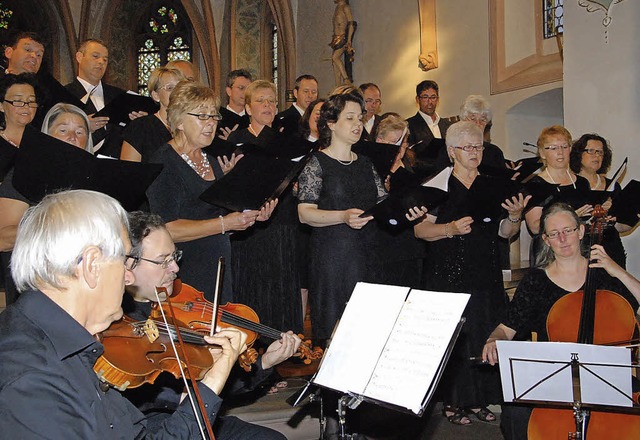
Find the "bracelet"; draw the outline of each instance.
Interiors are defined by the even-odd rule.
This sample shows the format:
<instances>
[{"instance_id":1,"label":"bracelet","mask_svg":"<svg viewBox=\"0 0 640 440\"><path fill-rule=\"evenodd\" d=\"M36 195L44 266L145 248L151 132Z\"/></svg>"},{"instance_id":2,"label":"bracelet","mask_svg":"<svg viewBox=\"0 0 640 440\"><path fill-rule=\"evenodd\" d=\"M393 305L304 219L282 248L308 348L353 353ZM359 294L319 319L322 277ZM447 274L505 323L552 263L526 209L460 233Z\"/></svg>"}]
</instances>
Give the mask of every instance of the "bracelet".
<instances>
[{"instance_id":1,"label":"bracelet","mask_svg":"<svg viewBox=\"0 0 640 440\"><path fill-rule=\"evenodd\" d=\"M516 224L520 222L521 222L521 217L519 217L516 219L512 219L511 216L508 216L507 218L509 222Z\"/></svg>"},{"instance_id":2,"label":"bracelet","mask_svg":"<svg viewBox=\"0 0 640 440\"><path fill-rule=\"evenodd\" d=\"M225 229L224 218L221 214L219 217L221 224L221 234L224 235L225 233Z\"/></svg>"},{"instance_id":3,"label":"bracelet","mask_svg":"<svg viewBox=\"0 0 640 440\"><path fill-rule=\"evenodd\" d=\"M446 225L445 223L444 234L447 238L453 238L453 234L451 233L449 229L450 223L447 223Z\"/></svg>"}]
</instances>

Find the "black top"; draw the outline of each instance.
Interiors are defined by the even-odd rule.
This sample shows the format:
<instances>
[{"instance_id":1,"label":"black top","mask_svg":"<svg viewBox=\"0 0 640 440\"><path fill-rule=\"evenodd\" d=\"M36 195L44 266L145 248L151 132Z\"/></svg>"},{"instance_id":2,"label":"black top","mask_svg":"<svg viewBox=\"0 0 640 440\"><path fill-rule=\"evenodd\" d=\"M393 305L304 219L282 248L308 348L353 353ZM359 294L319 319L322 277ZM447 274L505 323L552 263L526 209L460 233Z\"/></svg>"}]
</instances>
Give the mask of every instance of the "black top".
<instances>
[{"instance_id":1,"label":"black top","mask_svg":"<svg viewBox=\"0 0 640 440\"><path fill-rule=\"evenodd\" d=\"M415 115L407 119L409 126L409 139L408 137L409 144L415 144L416 142L423 141L428 143L434 138L433 133L420 113L418 111ZM443 140L445 138L446 132L450 125L452 125L449 121L441 118L438 124Z\"/></svg>"},{"instance_id":2,"label":"black top","mask_svg":"<svg viewBox=\"0 0 640 440\"><path fill-rule=\"evenodd\" d=\"M217 132L216 136L223 134L222 129L224 128L233 129L237 124L238 126L236 130L240 130L248 127L250 121L248 115L241 116L234 112L229 110L225 107L221 107L219 110L221 115L223 119L218 122L217 128Z\"/></svg>"},{"instance_id":3,"label":"black top","mask_svg":"<svg viewBox=\"0 0 640 440\"><path fill-rule=\"evenodd\" d=\"M156 115L151 114L131 121L123 131L123 140L129 143L142 157L142 162L148 162L150 157L163 145L172 139L172 135L162 121Z\"/></svg>"},{"instance_id":4,"label":"black top","mask_svg":"<svg viewBox=\"0 0 640 440\"><path fill-rule=\"evenodd\" d=\"M291 105L289 108L277 114L274 120L273 124L273 128L279 131L283 129L281 132L285 135L289 135L297 133L299 130L299 124L302 116L295 106Z\"/></svg>"},{"instance_id":5,"label":"black top","mask_svg":"<svg viewBox=\"0 0 640 440\"><path fill-rule=\"evenodd\" d=\"M13 177L14 171L12 168L6 175L4 180L0 185L0 198L4 198L23 202L31 206L32 204L28 199L15 189L13 182Z\"/></svg>"},{"instance_id":6,"label":"black top","mask_svg":"<svg viewBox=\"0 0 640 440\"><path fill-rule=\"evenodd\" d=\"M4 139L5 138L0 137L0 181L1 183L8 172L13 166L16 154L18 149L10 143Z\"/></svg>"},{"instance_id":7,"label":"black top","mask_svg":"<svg viewBox=\"0 0 640 440\"><path fill-rule=\"evenodd\" d=\"M520 282L513 298L507 308L507 317L503 324L516 331L516 339L524 340L530 338L532 332L537 332L539 341L547 341L546 320L549 312L557 300L570 292L555 284L547 275L543 269L532 268ZM612 277L602 269L595 269L594 274L594 285L596 289L610 290L620 294L629 302L635 312L638 308L638 302L619 279Z\"/></svg>"},{"instance_id":8,"label":"black top","mask_svg":"<svg viewBox=\"0 0 640 440\"><path fill-rule=\"evenodd\" d=\"M99 439L178 438L188 439L197 437L198 430L189 401L183 402L174 414L165 420L160 431L153 433L148 432L143 414L111 387L104 391L92 367L103 351L103 345L74 319L40 291L26 291L17 301L0 315L0 415L0 431L11 434L12 438L60 439L65 438ZM216 419L222 400L206 386L200 384L199 389L212 422Z\"/></svg>"},{"instance_id":9,"label":"black top","mask_svg":"<svg viewBox=\"0 0 640 440\"><path fill-rule=\"evenodd\" d=\"M214 219L222 215L227 215L228 211L202 201L199 197L212 183L201 178L181 157L169 144L165 144L150 158L151 162L164 164L164 169L147 190L151 212L159 214L166 223L179 219L198 220ZM184 252L180 265L180 276L183 281L204 292L206 298L212 301L214 292L217 262L219 257L224 257L227 263L220 302L232 301L232 282L230 262L231 247L228 234L218 234L176 244ZM214 157L207 156L217 179L223 178L223 173L218 162Z\"/></svg>"}]
</instances>

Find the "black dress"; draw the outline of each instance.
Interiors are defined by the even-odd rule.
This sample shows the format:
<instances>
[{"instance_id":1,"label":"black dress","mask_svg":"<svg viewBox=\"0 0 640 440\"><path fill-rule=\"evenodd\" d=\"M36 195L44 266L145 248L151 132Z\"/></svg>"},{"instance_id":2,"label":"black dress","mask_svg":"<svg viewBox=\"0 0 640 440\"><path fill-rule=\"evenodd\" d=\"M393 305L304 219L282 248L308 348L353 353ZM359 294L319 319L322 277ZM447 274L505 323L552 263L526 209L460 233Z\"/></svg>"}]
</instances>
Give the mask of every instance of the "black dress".
<instances>
[{"instance_id":1,"label":"black dress","mask_svg":"<svg viewBox=\"0 0 640 440\"><path fill-rule=\"evenodd\" d=\"M284 331L292 330L296 333L303 333L303 322L301 293L303 273L300 264L303 257L300 253L301 232L297 214L297 204L290 187L279 196L278 204L271 218L265 222L257 222L253 227L241 232L234 233L231 239L234 294L236 301L254 309L260 318L261 323L273 328ZM245 143L256 144L269 150L276 149L279 138L275 131L266 126L257 138L246 129L233 131L228 139L233 143Z\"/></svg>"},{"instance_id":2,"label":"black dress","mask_svg":"<svg viewBox=\"0 0 640 440\"><path fill-rule=\"evenodd\" d=\"M179 219L198 220L214 219L229 212L225 209L211 205L198 198L212 183L201 178L181 157L169 144L164 144L149 161L164 164L164 169L147 190L151 212L159 214L166 223ZM203 292L208 300L212 300L215 288L218 258L223 256L227 264L224 273L224 280L220 300L221 304L233 300L231 260L231 248L228 234L219 234L176 244L177 248L183 251L179 275L184 282ZM216 159L208 156L216 179L223 178L223 173Z\"/></svg>"},{"instance_id":3,"label":"black dress","mask_svg":"<svg viewBox=\"0 0 640 440\"><path fill-rule=\"evenodd\" d=\"M380 278L380 263L375 251L376 227L371 221L359 231L344 224L313 228L310 241L310 267L309 294L313 332L316 339L328 339L336 323L340 317L356 283L360 281L378 282ZM316 204L319 210L343 210L354 208L365 210L373 206L380 197L384 196L385 190L370 160L362 155L351 163L346 164L333 159L321 152L315 152L299 177L299 203Z\"/></svg>"},{"instance_id":4,"label":"black dress","mask_svg":"<svg viewBox=\"0 0 640 440\"><path fill-rule=\"evenodd\" d=\"M425 282L427 290L469 293L471 297L464 312L466 320L445 371L440 389L445 403L457 407L482 407L500 402L502 398L498 368L473 365L468 358L481 355L487 335L503 320L507 302L507 298L503 285L498 246L500 217L486 222L476 220L471 226L471 233L429 242ZM482 191L483 186L491 187L491 176L478 176L469 190L452 175L449 181L449 200L431 213L436 216L436 224L445 224L468 215L467 211L473 191ZM497 197L492 201L498 208L503 201Z\"/></svg>"},{"instance_id":5,"label":"black dress","mask_svg":"<svg viewBox=\"0 0 640 440\"><path fill-rule=\"evenodd\" d=\"M131 145L141 156L141 162L148 162L157 150L172 139L172 135L162 121L154 115L148 115L143 117L137 118L131 121L123 131L123 139Z\"/></svg>"}]
</instances>

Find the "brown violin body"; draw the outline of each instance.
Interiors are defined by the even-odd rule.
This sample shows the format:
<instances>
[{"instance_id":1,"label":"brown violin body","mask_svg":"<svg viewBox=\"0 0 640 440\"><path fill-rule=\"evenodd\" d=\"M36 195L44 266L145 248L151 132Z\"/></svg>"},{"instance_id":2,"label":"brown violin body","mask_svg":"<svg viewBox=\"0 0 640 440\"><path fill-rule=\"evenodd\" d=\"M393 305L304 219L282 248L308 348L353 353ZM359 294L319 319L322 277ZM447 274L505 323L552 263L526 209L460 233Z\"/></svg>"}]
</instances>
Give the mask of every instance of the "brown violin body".
<instances>
[{"instance_id":1,"label":"brown violin body","mask_svg":"<svg viewBox=\"0 0 640 440\"><path fill-rule=\"evenodd\" d=\"M164 323L149 321L144 323L134 321L126 316L115 322L106 330L99 335L100 340L104 347L104 352L94 366L94 370L101 379L122 391L128 388L135 388L147 383L153 383L159 374L166 371L172 374L177 378L181 377L180 367L171 345L169 332L165 330ZM191 372L196 380L201 379L214 363L205 341L201 335L185 334L186 329L181 329L183 338L188 338L191 342L182 346L190 362ZM184 362L180 361L184 367Z\"/></svg>"},{"instance_id":2,"label":"brown violin body","mask_svg":"<svg viewBox=\"0 0 640 440\"><path fill-rule=\"evenodd\" d=\"M216 324L221 328L232 327L240 329L248 335L246 344L250 348L239 356L239 363L246 371L250 370L251 366L257 359L258 353L251 347L260 335L276 340L280 338L282 332L261 324L258 316L254 310L246 305L234 303L227 303L218 307ZM171 302L176 318L181 324L179 324L194 331L210 333L213 304L204 298L203 293L177 279L174 283L172 296L166 300ZM299 355L305 364L310 364L313 360L322 358L323 351L318 347L312 349L304 340L304 336L300 335L303 341L299 349ZM151 312L153 318L159 316L160 311L156 309ZM167 307L166 301L161 304L163 308Z\"/></svg>"}]
</instances>

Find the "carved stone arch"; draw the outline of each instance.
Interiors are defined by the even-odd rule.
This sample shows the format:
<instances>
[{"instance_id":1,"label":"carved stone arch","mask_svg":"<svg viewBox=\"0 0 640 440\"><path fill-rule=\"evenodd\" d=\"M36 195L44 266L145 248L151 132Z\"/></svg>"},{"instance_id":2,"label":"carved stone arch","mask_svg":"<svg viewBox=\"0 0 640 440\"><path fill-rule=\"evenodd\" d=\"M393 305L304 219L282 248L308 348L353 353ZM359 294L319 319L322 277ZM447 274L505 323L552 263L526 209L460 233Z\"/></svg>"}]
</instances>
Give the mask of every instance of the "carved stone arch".
<instances>
[{"instance_id":1,"label":"carved stone arch","mask_svg":"<svg viewBox=\"0 0 640 440\"><path fill-rule=\"evenodd\" d=\"M5 3L13 12L12 24L15 28L10 28L9 32L16 28L21 30L37 32L45 41L45 65L50 71L54 77L60 77L61 67L66 65L67 60L60 57L63 42L70 46L74 42L75 36L68 0L53 0L49 2L44 2L37 0L21 0Z\"/></svg>"},{"instance_id":2,"label":"carved stone arch","mask_svg":"<svg viewBox=\"0 0 640 440\"><path fill-rule=\"evenodd\" d=\"M220 74L220 61L215 32L215 27L210 0L199 0L199 7L196 0L180 0L193 28L194 37L193 42L197 42L198 49L204 59L204 75L208 80L211 87L215 90L219 88ZM104 12L102 26L99 32L99 37L109 43L111 39L112 26L114 18L118 16L117 12L122 10L123 5L127 3L127 0L112 0ZM137 71L137 48L132 46L126 48L126 57L127 63L125 71L127 78L126 87L136 89L136 75L132 73ZM129 16L129 20L132 36L136 25L147 11L143 8L138 8ZM81 31L81 39L88 38ZM87 7L87 14L90 14L89 7Z\"/></svg>"},{"instance_id":3,"label":"carved stone arch","mask_svg":"<svg viewBox=\"0 0 640 440\"><path fill-rule=\"evenodd\" d=\"M293 11L290 0L268 0L268 4L270 8L277 27L278 36L282 44L283 55L284 59L284 72L285 76L283 84L286 85L287 90L293 89L296 76L296 41L295 37L296 33Z\"/></svg>"}]
</instances>

